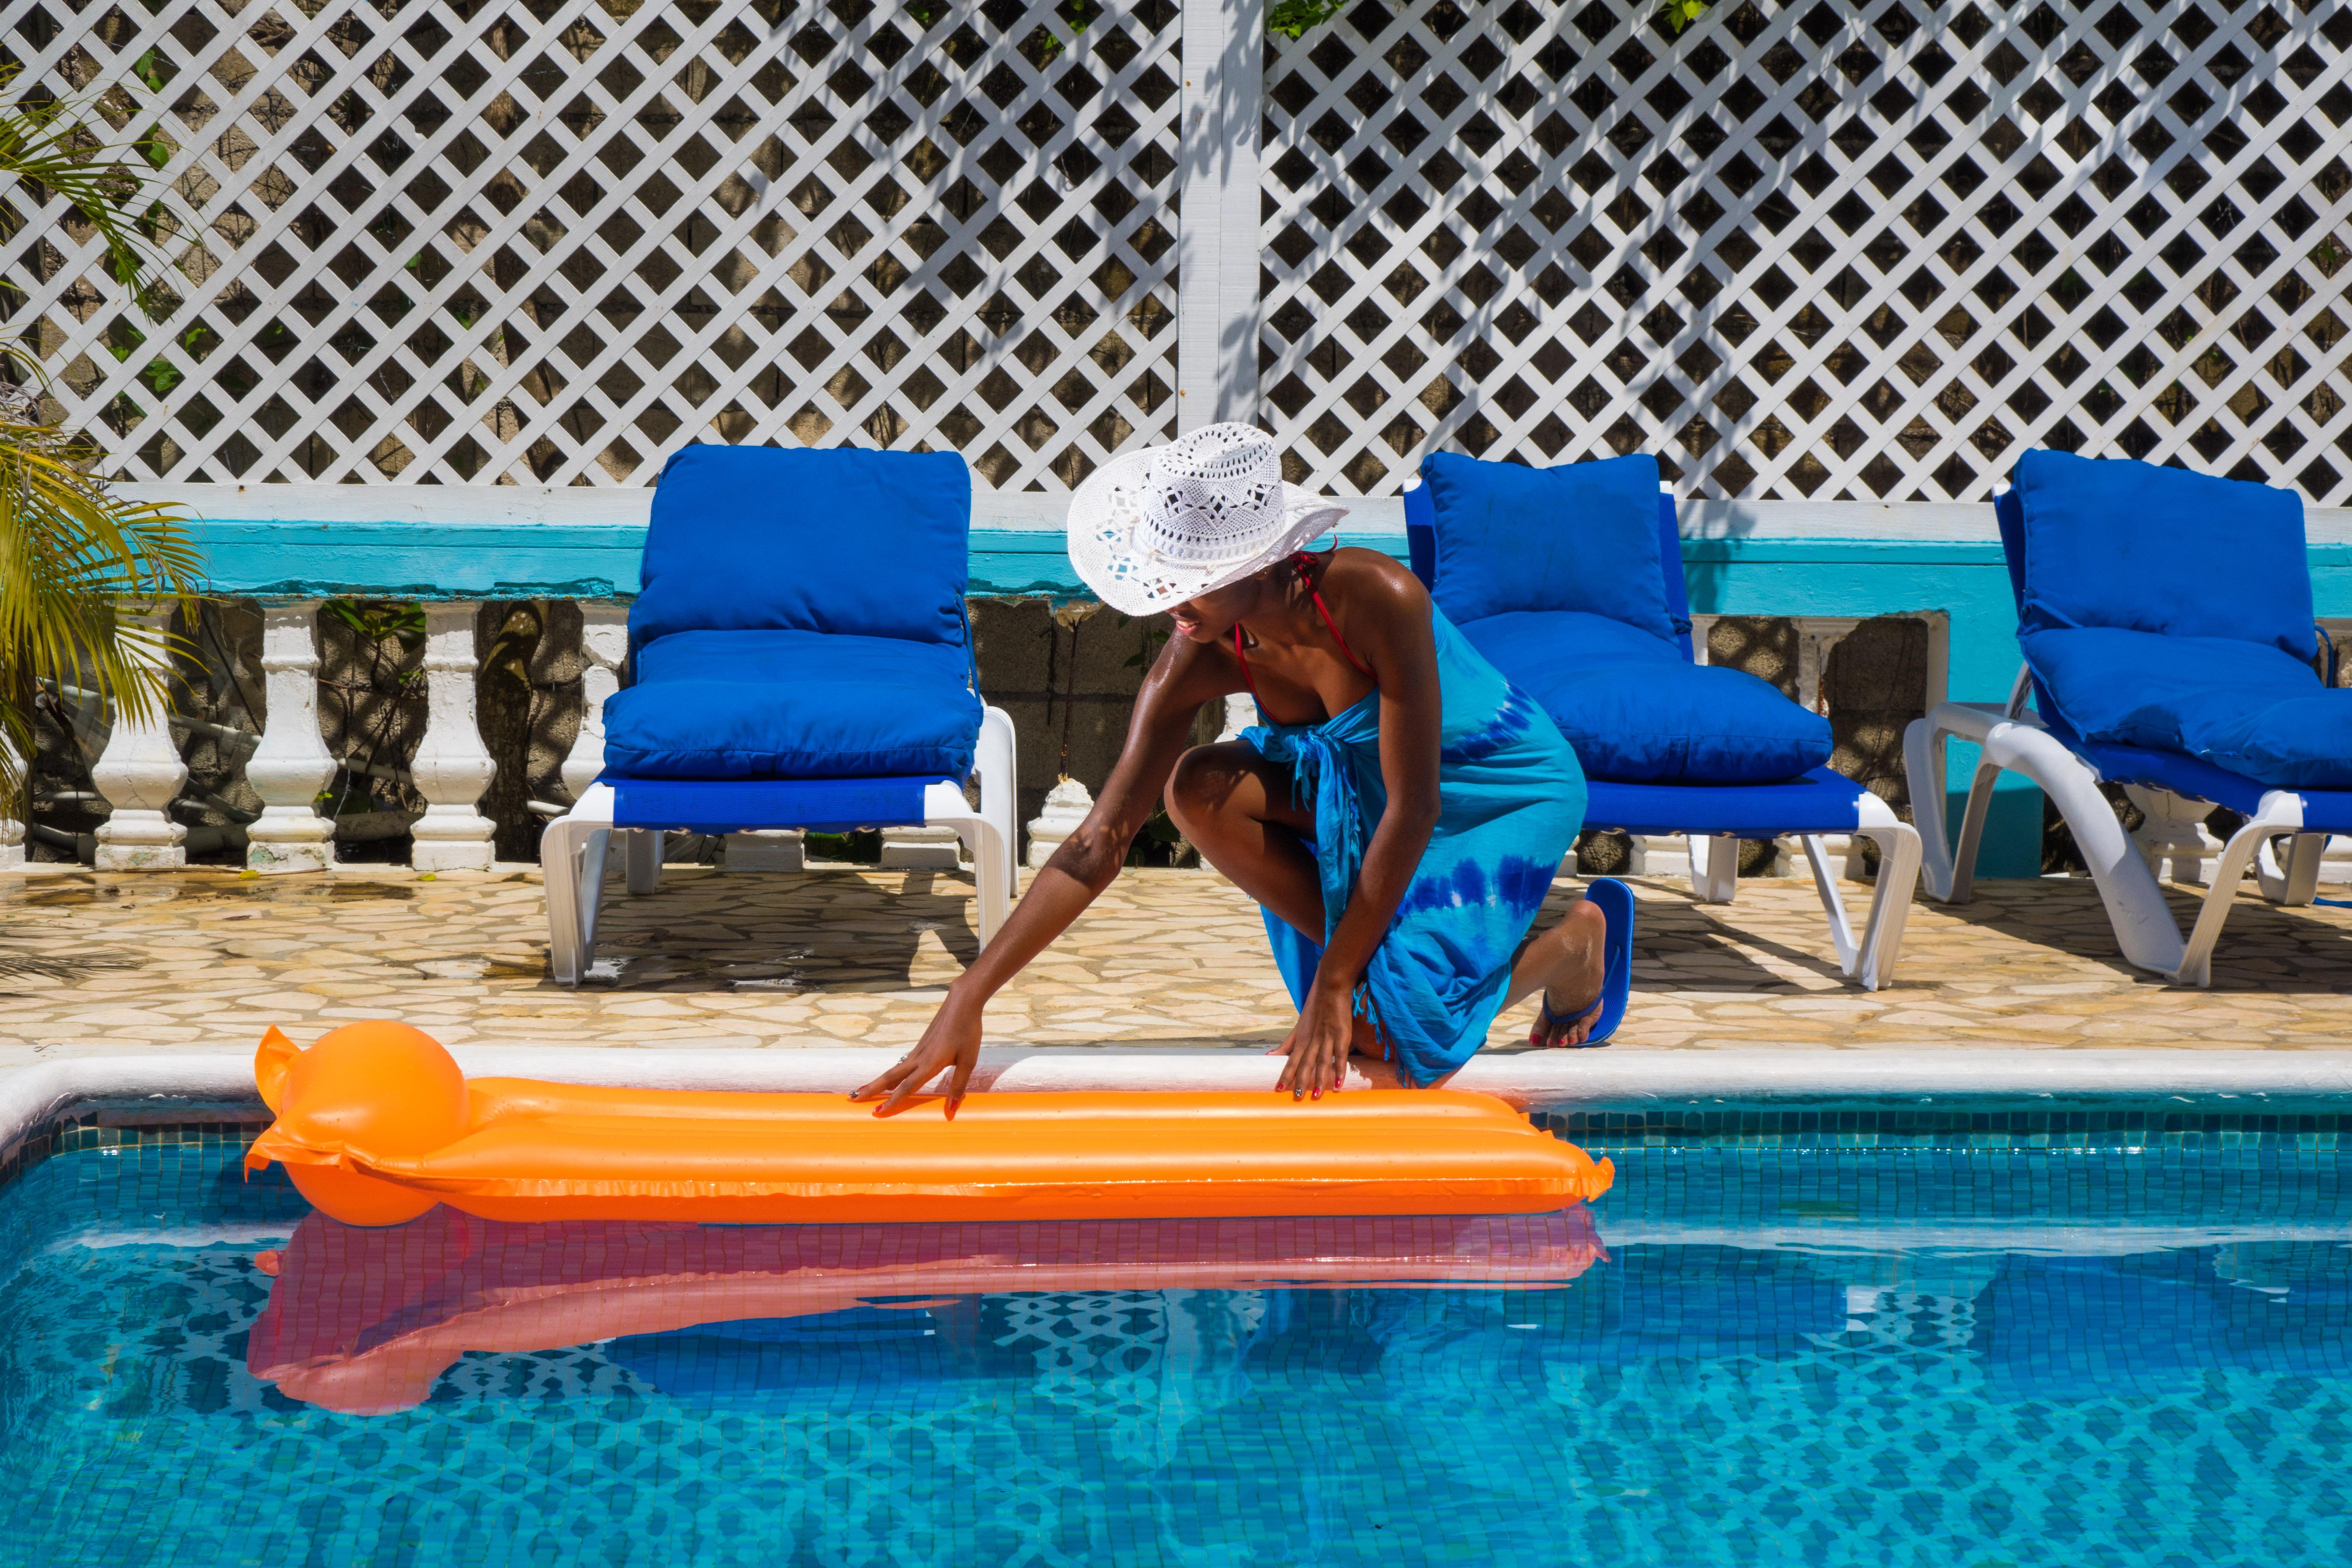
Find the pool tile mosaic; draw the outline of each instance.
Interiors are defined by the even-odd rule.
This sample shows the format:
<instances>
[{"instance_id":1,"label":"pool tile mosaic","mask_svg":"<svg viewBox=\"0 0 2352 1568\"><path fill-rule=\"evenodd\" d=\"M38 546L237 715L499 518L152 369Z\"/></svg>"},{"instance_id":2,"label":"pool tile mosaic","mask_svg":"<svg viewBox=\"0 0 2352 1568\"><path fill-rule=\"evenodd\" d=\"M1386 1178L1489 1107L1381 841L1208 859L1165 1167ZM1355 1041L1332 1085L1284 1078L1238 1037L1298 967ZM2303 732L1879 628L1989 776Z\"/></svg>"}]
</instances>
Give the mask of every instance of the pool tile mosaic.
<instances>
[{"instance_id":1,"label":"pool tile mosaic","mask_svg":"<svg viewBox=\"0 0 2352 1568\"><path fill-rule=\"evenodd\" d=\"M1945 1565L2297 1563L2352 1558L2352 1156L2245 1126L2127 1146L2007 1144L2001 1137L2143 1135L2135 1123L2051 1127L2028 1112L1967 1142L1910 1122L1761 1129L1620 1143L1618 1187L1591 1209L1531 1218L940 1227L496 1226L444 1212L400 1230L356 1231L312 1215L277 1174L241 1172L242 1129L72 1126L0 1196L0 1496L44 1563L784 1564L1787 1563Z\"/></svg>"}]
</instances>

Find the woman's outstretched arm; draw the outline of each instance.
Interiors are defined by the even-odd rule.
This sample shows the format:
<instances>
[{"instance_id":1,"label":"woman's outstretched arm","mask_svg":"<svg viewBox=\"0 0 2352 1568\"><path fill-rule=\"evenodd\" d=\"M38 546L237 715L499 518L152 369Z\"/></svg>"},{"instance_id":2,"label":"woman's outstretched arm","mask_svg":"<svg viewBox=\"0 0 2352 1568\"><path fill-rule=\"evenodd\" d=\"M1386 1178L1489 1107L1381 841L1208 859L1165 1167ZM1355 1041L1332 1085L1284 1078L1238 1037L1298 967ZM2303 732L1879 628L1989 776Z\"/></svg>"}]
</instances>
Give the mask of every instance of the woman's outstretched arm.
<instances>
[{"instance_id":1,"label":"woman's outstretched arm","mask_svg":"<svg viewBox=\"0 0 2352 1568\"><path fill-rule=\"evenodd\" d=\"M888 1115L951 1065L948 1093L950 1116L964 1094L976 1064L985 1003L1064 931L1115 879L1133 839L1154 810L1180 757L1187 748L1200 707L1225 689L1213 654L1178 637L1164 647L1139 693L1122 752L1093 810L1035 875L1008 919L975 961L949 988L949 994L914 1050L852 1095L860 1100L887 1094L876 1114Z\"/></svg>"},{"instance_id":2,"label":"woman's outstretched arm","mask_svg":"<svg viewBox=\"0 0 2352 1568\"><path fill-rule=\"evenodd\" d=\"M1351 618L1379 685L1380 754L1387 803L1366 847L1352 895L1329 938L1297 1025L1279 1048L1288 1058L1276 1087L1319 1098L1324 1089L1342 1083L1353 1037L1354 990L1387 931L1421 862L1439 819L1442 703L1427 595L1402 566L1385 561L1351 574L1348 588Z\"/></svg>"}]
</instances>

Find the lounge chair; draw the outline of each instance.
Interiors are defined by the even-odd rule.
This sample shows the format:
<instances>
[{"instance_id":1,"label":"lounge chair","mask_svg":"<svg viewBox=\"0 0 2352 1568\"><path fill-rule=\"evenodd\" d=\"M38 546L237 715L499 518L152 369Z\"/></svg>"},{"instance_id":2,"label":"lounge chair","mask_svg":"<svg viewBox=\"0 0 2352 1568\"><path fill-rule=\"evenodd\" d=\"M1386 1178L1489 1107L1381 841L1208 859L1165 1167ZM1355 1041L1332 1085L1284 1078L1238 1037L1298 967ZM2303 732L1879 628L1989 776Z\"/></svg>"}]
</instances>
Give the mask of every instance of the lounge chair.
<instances>
[{"instance_id":1,"label":"lounge chair","mask_svg":"<svg viewBox=\"0 0 2352 1568\"><path fill-rule=\"evenodd\" d=\"M1873 793L1825 766L1831 747L1827 721L1748 673L1696 664L1675 507L1652 458L1638 456L1541 469L1440 454L1428 458L1404 500L1412 567L1464 635L1560 724L1589 775L1588 826L1646 835L1689 835L1695 894L1706 902L1728 903L1736 892L1738 838L1799 837L1828 919L1842 973L1871 991L1888 982L1895 967L1920 856L1919 835ZM1880 872L1864 932L1857 942L1821 837L1832 832L1867 837L1881 851Z\"/></svg>"},{"instance_id":2,"label":"lounge chair","mask_svg":"<svg viewBox=\"0 0 2352 1568\"><path fill-rule=\"evenodd\" d=\"M658 888L664 833L940 826L954 827L974 863L979 936L984 944L1005 918L1014 889L1014 747L1010 717L982 703L965 607L971 500L968 469L954 455L690 445L669 460L655 492L637 599L630 609L630 684L606 701L604 770L572 809L545 828L541 853L549 906L551 969L559 984L576 986L592 963L605 858L613 836L624 835L627 890L648 895ZM966 782L978 784L981 805L967 803Z\"/></svg>"},{"instance_id":3,"label":"lounge chair","mask_svg":"<svg viewBox=\"0 0 2352 1568\"><path fill-rule=\"evenodd\" d=\"M2026 774L2056 805L2085 858L2127 962L2190 984L2209 984L2212 949L2250 864L2266 898L2293 906L2312 901L2326 835L2352 831L2352 692L2326 688L2313 667L2319 654L2300 498L2287 491L2137 462L2036 450L2018 461L2014 483L1995 490L1995 513L2019 613L2023 665L2005 705L1943 703L1908 728L1906 756L1932 897L1966 902L1994 780L2004 768ZM2228 808L2246 819L2226 844L2191 931L2184 941L2153 872L2099 787L2103 781ZM1947 848L1941 750L1953 735L1981 746L1956 847ZM2272 847L2281 836L2294 840L2283 863Z\"/></svg>"}]
</instances>

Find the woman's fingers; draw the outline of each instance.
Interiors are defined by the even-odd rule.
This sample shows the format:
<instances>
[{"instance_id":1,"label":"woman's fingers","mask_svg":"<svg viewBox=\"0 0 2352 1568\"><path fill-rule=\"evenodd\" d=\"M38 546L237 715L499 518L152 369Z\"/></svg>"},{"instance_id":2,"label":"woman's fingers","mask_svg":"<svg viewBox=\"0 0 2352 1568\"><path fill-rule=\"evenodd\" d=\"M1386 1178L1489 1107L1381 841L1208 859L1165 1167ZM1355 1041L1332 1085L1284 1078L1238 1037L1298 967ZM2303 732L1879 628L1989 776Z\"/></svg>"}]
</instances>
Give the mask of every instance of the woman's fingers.
<instances>
[{"instance_id":1,"label":"woman's fingers","mask_svg":"<svg viewBox=\"0 0 2352 1568\"><path fill-rule=\"evenodd\" d=\"M874 1113L879 1118L894 1114L910 1098L919 1093L945 1064L924 1060L904 1075L896 1087Z\"/></svg>"},{"instance_id":2,"label":"woman's fingers","mask_svg":"<svg viewBox=\"0 0 2352 1568\"><path fill-rule=\"evenodd\" d=\"M853 1092L850 1097L854 1101L864 1100L882 1094L894 1088L912 1068L912 1055L902 1058L883 1073Z\"/></svg>"}]
</instances>

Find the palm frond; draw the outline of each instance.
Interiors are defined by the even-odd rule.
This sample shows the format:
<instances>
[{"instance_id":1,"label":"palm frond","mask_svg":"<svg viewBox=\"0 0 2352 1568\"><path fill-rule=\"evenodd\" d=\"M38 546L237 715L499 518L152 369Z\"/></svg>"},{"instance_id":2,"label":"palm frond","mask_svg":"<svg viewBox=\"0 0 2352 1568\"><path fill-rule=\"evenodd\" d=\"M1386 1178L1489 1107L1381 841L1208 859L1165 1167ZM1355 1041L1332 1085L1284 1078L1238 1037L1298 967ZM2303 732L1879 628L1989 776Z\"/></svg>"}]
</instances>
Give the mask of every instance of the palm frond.
<instances>
[{"instance_id":1,"label":"palm frond","mask_svg":"<svg viewBox=\"0 0 2352 1568\"><path fill-rule=\"evenodd\" d=\"M113 275L144 308L152 303L155 273L168 266L159 240L164 231L194 232L194 226L152 189L155 171L170 152L158 131L127 142L109 141L91 128L87 104L67 100L33 102L19 99L0 105L0 179L10 177L57 195L92 227L105 246ZM13 233L24 218L0 205L0 234ZM21 70L21 65L0 65L0 94L7 91Z\"/></svg>"},{"instance_id":2,"label":"palm frond","mask_svg":"<svg viewBox=\"0 0 2352 1568\"><path fill-rule=\"evenodd\" d=\"M93 444L50 426L0 421L0 731L11 744L0 745L0 793L15 796L32 748L31 700L37 682L45 679L89 687L112 705L119 721L149 721L162 712L168 696L171 658L180 644L129 611L191 601L201 588L202 555L187 531L188 516L173 507L118 498L87 466L97 455Z\"/></svg>"},{"instance_id":3,"label":"palm frond","mask_svg":"<svg viewBox=\"0 0 2352 1568\"><path fill-rule=\"evenodd\" d=\"M9 812L21 798L34 749L34 697L43 681L94 689L121 723L152 721L168 702L176 640L137 612L194 602L202 574L202 558L177 508L119 499L96 470L101 453L94 440L28 418L30 402L19 395L0 407L0 803ZM85 104L63 100L32 102L20 99L0 105L0 181L33 185L60 199L89 224L105 246L114 275L151 315L154 312L151 269L164 264L159 237L168 227L192 230L151 190L170 150L158 131L127 142L110 142L89 125ZM0 202L0 235L22 226L23 213ZM21 67L0 64L0 94L14 86Z\"/></svg>"}]
</instances>

